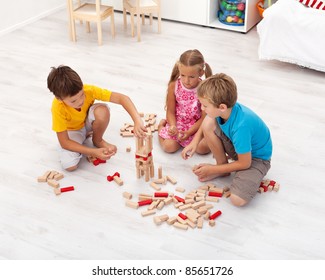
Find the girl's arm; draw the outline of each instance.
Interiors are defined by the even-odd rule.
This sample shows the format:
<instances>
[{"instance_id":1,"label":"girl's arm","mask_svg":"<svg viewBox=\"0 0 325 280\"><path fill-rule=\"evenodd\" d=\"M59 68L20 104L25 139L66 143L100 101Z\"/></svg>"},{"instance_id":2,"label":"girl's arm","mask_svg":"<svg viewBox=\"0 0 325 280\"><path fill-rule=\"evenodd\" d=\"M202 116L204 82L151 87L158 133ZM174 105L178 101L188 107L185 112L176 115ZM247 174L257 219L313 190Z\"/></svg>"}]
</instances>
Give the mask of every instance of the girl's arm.
<instances>
[{"instance_id":1,"label":"girl's arm","mask_svg":"<svg viewBox=\"0 0 325 280\"><path fill-rule=\"evenodd\" d=\"M124 106L123 107L128 113L131 117L134 123L134 134L139 137L143 137L147 131L139 114L134 104L131 99L127 96L123 94L115 92L111 92L110 102L117 104Z\"/></svg>"},{"instance_id":2,"label":"girl's arm","mask_svg":"<svg viewBox=\"0 0 325 280\"><path fill-rule=\"evenodd\" d=\"M171 130L174 130L168 132L173 134L171 135L175 135L177 134L176 117L176 100L174 91L175 89L175 82L171 82L168 87L167 97L166 104L166 118Z\"/></svg>"}]
</instances>

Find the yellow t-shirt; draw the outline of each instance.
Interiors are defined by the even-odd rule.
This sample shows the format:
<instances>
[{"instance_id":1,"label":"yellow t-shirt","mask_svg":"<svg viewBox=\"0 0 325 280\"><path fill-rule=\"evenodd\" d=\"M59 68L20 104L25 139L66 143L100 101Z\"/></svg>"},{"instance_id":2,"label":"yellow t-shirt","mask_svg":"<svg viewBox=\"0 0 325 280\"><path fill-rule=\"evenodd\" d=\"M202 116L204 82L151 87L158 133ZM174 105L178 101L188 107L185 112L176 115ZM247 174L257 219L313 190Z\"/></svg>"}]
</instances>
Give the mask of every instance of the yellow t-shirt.
<instances>
[{"instance_id":1,"label":"yellow t-shirt","mask_svg":"<svg viewBox=\"0 0 325 280\"><path fill-rule=\"evenodd\" d=\"M84 127L89 108L91 107L95 100L107 101L108 102L110 101L111 91L104 89L91 85L84 85L83 88L85 96L85 101L80 111L68 106L63 102L54 97L52 104L52 109L51 107L52 115L52 129L56 132L60 132L68 130L78 130Z\"/></svg>"}]
</instances>

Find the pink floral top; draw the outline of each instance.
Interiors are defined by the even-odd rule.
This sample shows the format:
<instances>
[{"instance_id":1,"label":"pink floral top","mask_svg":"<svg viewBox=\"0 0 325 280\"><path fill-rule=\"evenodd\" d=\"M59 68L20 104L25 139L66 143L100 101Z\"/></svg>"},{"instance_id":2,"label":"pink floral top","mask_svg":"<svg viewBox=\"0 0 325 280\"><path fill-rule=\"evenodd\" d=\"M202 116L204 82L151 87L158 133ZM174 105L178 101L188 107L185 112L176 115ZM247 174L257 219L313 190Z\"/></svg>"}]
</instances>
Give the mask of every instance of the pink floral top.
<instances>
[{"instance_id":1,"label":"pink floral top","mask_svg":"<svg viewBox=\"0 0 325 280\"><path fill-rule=\"evenodd\" d=\"M179 132L186 131L196 123L201 117L201 105L197 97L197 88L189 89L185 88L181 82L179 77L175 84L176 109L176 126ZM167 133L170 126L167 122L165 127L160 130L159 136L165 139L172 139L178 141L181 146L186 147L192 140L195 135L191 135L186 141L179 142L176 136L171 136Z\"/></svg>"}]
</instances>

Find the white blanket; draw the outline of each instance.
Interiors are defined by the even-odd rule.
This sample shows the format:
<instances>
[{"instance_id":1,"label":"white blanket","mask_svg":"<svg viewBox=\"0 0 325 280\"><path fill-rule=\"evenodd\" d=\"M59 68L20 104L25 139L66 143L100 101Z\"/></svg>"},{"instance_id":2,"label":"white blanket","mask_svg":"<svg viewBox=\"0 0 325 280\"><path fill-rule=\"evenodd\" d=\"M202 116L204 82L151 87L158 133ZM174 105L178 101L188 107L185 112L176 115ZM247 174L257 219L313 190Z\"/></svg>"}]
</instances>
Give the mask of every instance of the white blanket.
<instances>
[{"instance_id":1,"label":"white blanket","mask_svg":"<svg viewBox=\"0 0 325 280\"><path fill-rule=\"evenodd\" d=\"M265 10L262 21L257 25L257 29L260 39L259 50L259 58L269 60L273 59L285 62L293 63L302 66L325 72L325 11L319 10L312 8L308 8L295 0L278 0L275 4Z\"/></svg>"}]
</instances>

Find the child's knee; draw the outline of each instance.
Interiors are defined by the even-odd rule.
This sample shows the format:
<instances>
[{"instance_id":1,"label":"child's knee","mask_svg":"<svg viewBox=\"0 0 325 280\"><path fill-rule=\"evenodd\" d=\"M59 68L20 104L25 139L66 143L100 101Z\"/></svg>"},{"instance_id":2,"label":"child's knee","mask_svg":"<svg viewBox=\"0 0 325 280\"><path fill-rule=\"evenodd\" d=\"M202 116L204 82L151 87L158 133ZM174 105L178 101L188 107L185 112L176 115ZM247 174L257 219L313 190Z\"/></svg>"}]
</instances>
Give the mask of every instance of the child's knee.
<instances>
[{"instance_id":1,"label":"child's knee","mask_svg":"<svg viewBox=\"0 0 325 280\"><path fill-rule=\"evenodd\" d=\"M95 119L103 119L107 120L109 118L110 114L110 112L107 106L103 105L102 106L98 106L94 109L94 113Z\"/></svg>"},{"instance_id":2,"label":"child's knee","mask_svg":"<svg viewBox=\"0 0 325 280\"><path fill-rule=\"evenodd\" d=\"M78 167L78 165L74 165L76 166L70 166L72 167L65 168L65 170L70 172L75 171Z\"/></svg>"},{"instance_id":3,"label":"child's knee","mask_svg":"<svg viewBox=\"0 0 325 280\"><path fill-rule=\"evenodd\" d=\"M230 199L231 203L235 206L241 207L246 205L249 202L245 200L234 194L231 194Z\"/></svg>"}]
</instances>

